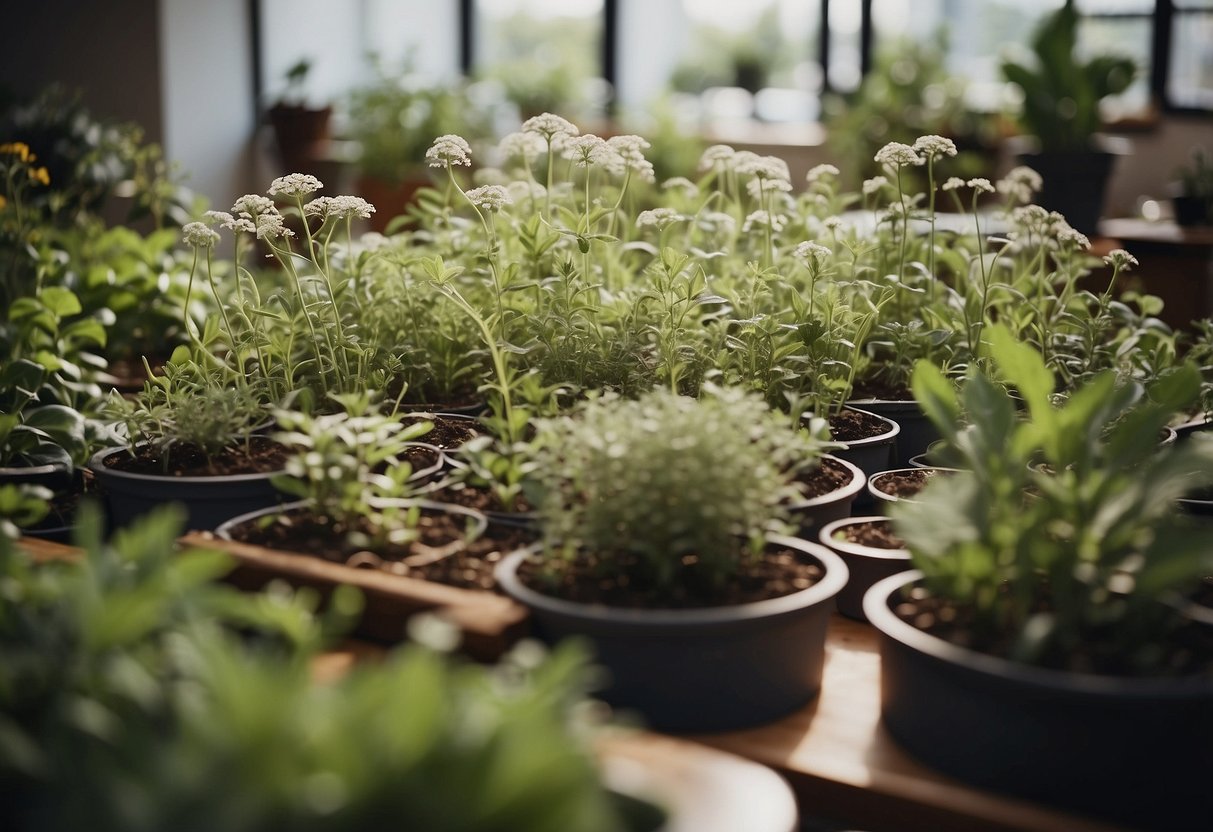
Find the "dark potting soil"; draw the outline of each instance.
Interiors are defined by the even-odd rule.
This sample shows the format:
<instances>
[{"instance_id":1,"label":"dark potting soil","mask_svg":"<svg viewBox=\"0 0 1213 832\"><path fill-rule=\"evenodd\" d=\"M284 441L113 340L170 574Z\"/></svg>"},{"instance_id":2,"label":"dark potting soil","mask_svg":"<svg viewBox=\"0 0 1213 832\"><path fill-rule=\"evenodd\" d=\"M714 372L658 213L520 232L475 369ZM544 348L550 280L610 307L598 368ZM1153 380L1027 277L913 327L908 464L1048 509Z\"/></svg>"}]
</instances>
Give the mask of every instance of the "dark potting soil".
<instances>
[{"instance_id":1,"label":"dark potting soil","mask_svg":"<svg viewBox=\"0 0 1213 832\"><path fill-rule=\"evenodd\" d=\"M281 514L282 521L263 525L256 521L246 522L230 530L233 540L278 550L299 553L358 568L376 568L392 574L442 583L463 588L496 590L493 569L504 556L535 541L537 533L529 529L490 523L484 535L470 542L465 541L464 517L437 512L423 512L418 525L419 539L409 544L381 544L372 551L348 545L345 540L348 529L334 525L328 518L315 516L304 510L298 509Z\"/></svg>"},{"instance_id":2,"label":"dark potting soil","mask_svg":"<svg viewBox=\"0 0 1213 832\"><path fill-rule=\"evenodd\" d=\"M426 499L454 504L484 512L490 511L507 513L530 512L533 508L523 495L519 495L515 504L510 507L504 506L491 490L467 486L459 487L448 485L426 494Z\"/></svg>"},{"instance_id":3,"label":"dark potting soil","mask_svg":"<svg viewBox=\"0 0 1213 832\"><path fill-rule=\"evenodd\" d=\"M282 470L291 453L287 448L264 436L252 436L247 442L208 457L198 446L180 444L172 446L166 454L153 446L142 446L133 454L114 454L103 460L106 466L123 472L159 476L224 476L244 474L269 473Z\"/></svg>"},{"instance_id":4,"label":"dark potting soil","mask_svg":"<svg viewBox=\"0 0 1213 832\"><path fill-rule=\"evenodd\" d=\"M440 452L422 446L412 445L405 450L403 456L415 472L429 469L441 463L443 457Z\"/></svg>"},{"instance_id":5,"label":"dark potting soil","mask_svg":"<svg viewBox=\"0 0 1213 832\"><path fill-rule=\"evenodd\" d=\"M429 432L418 438L418 440L445 450L453 450L474 437L480 435L479 423L474 420L462 418L455 418L439 413L428 413L423 416L417 416L432 422L433 427Z\"/></svg>"},{"instance_id":6,"label":"dark potting soil","mask_svg":"<svg viewBox=\"0 0 1213 832\"><path fill-rule=\"evenodd\" d=\"M811 499L829 494L846 486L850 483L853 477L851 470L838 461L830 459L822 459L820 464L816 469L801 474L795 480L803 486L804 499Z\"/></svg>"},{"instance_id":7,"label":"dark potting soil","mask_svg":"<svg viewBox=\"0 0 1213 832\"><path fill-rule=\"evenodd\" d=\"M845 409L838 413L831 415L828 420L832 439L841 442L852 442L881 435L890 430L889 423L873 414Z\"/></svg>"},{"instance_id":8,"label":"dark potting soil","mask_svg":"<svg viewBox=\"0 0 1213 832\"><path fill-rule=\"evenodd\" d=\"M880 491L903 499L912 498L920 493L930 481L939 472L931 469L907 469L887 472L879 475L873 481L874 487Z\"/></svg>"},{"instance_id":9,"label":"dark potting soil","mask_svg":"<svg viewBox=\"0 0 1213 832\"><path fill-rule=\"evenodd\" d=\"M866 546L873 548L893 550L905 548L905 542L892 531L891 522L887 520L876 520L860 523L852 523L843 526L834 533L834 537L854 544Z\"/></svg>"},{"instance_id":10,"label":"dark potting soil","mask_svg":"<svg viewBox=\"0 0 1213 832\"><path fill-rule=\"evenodd\" d=\"M907 624L957 646L1010 660L1013 648L1013 637L987 635L974 627L975 616L972 608L958 606L946 600L930 596L924 587L917 586L902 591L901 598L893 606L893 612ZM1152 671L1149 676L1182 676L1213 671L1213 627L1189 621L1178 624L1166 646L1167 658L1164 666ZM1101 640L1094 634L1063 656L1056 649L1041 662L1042 666L1063 671L1130 677L1140 675L1130 664L1121 650L1099 649ZM1040 606L1039 612L1050 612L1046 599Z\"/></svg>"},{"instance_id":11,"label":"dark potting soil","mask_svg":"<svg viewBox=\"0 0 1213 832\"><path fill-rule=\"evenodd\" d=\"M865 379L856 382L853 388L851 399L856 400L871 399L889 401L910 401L914 399L912 392L905 386L901 384L893 384L881 379Z\"/></svg>"},{"instance_id":12,"label":"dark potting soil","mask_svg":"<svg viewBox=\"0 0 1213 832\"><path fill-rule=\"evenodd\" d=\"M635 559L627 556L608 559L586 554L568 562L558 572L540 561L525 560L519 569L519 579L536 591L570 601L621 608L646 609L691 609L734 605L776 598L809 588L823 577L823 568L810 557L795 550L770 545L761 558L741 560L736 572L720 586L712 586L703 576L696 557L691 554L683 557L672 588L662 589L632 580L637 571Z\"/></svg>"}]
</instances>

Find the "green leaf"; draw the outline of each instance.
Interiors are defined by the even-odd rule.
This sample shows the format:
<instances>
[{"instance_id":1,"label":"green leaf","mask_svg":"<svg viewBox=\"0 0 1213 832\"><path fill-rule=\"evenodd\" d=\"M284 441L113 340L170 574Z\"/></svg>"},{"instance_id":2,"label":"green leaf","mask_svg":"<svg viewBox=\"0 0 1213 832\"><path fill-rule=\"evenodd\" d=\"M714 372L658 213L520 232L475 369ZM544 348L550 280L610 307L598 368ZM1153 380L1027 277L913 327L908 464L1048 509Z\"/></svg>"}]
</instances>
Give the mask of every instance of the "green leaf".
<instances>
[{"instance_id":1,"label":"green leaf","mask_svg":"<svg viewBox=\"0 0 1213 832\"><path fill-rule=\"evenodd\" d=\"M63 318L80 313L82 309L79 299L72 290L59 286L48 286L43 289L39 297L43 304L57 316Z\"/></svg>"}]
</instances>

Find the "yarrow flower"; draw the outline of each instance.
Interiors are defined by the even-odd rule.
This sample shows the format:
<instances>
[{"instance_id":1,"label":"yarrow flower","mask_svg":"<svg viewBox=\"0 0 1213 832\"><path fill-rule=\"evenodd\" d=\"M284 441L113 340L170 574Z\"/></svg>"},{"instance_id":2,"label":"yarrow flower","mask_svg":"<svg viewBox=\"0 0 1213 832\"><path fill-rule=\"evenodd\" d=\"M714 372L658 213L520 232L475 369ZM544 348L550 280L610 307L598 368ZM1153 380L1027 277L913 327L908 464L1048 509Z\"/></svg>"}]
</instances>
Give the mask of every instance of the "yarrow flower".
<instances>
[{"instance_id":1,"label":"yarrow flower","mask_svg":"<svg viewBox=\"0 0 1213 832\"><path fill-rule=\"evenodd\" d=\"M579 129L569 121L557 115L550 113L544 113L527 119L522 126L522 131L541 135L550 143L555 135L563 135L571 137L579 135Z\"/></svg>"},{"instance_id":2,"label":"yarrow flower","mask_svg":"<svg viewBox=\"0 0 1213 832\"><path fill-rule=\"evenodd\" d=\"M966 186L965 180L959 177L953 176L947 179L941 186L941 190L946 191L952 191Z\"/></svg>"},{"instance_id":3,"label":"yarrow flower","mask_svg":"<svg viewBox=\"0 0 1213 832\"><path fill-rule=\"evenodd\" d=\"M1116 270L1125 270L1139 265L1138 260L1126 250L1122 249L1114 249L1103 258L1103 262Z\"/></svg>"},{"instance_id":4,"label":"yarrow flower","mask_svg":"<svg viewBox=\"0 0 1213 832\"><path fill-rule=\"evenodd\" d=\"M777 232L782 230L787 225L787 217L781 214L770 215L766 210L760 210L751 213L746 217L742 228L743 232L750 232L754 227L769 226L771 230Z\"/></svg>"},{"instance_id":5,"label":"yarrow flower","mask_svg":"<svg viewBox=\"0 0 1213 832\"><path fill-rule=\"evenodd\" d=\"M997 192L1008 196L1018 203L1026 203L1032 200L1034 194L1039 192L1043 186L1043 180L1039 173L1030 167L1020 166L1014 168L995 184Z\"/></svg>"},{"instance_id":6,"label":"yarrow flower","mask_svg":"<svg viewBox=\"0 0 1213 832\"><path fill-rule=\"evenodd\" d=\"M831 215L822 220L822 224L825 229L832 232L837 230L843 226L844 222L842 218L836 215Z\"/></svg>"},{"instance_id":7,"label":"yarrow flower","mask_svg":"<svg viewBox=\"0 0 1213 832\"><path fill-rule=\"evenodd\" d=\"M735 154L733 158L733 167L736 172L743 175L750 175L762 180L776 180L790 182L790 173L786 162L778 157L772 156L760 156L748 151L742 151Z\"/></svg>"},{"instance_id":8,"label":"yarrow flower","mask_svg":"<svg viewBox=\"0 0 1213 832\"><path fill-rule=\"evenodd\" d=\"M811 168L806 175L806 183L812 185L827 177L836 177L840 175L840 171L835 165L829 164L820 164Z\"/></svg>"},{"instance_id":9,"label":"yarrow flower","mask_svg":"<svg viewBox=\"0 0 1213 832\"><path fill-rule=\"evenodd\" d=\"M760 199L764 193L779 192L786 193L791 192L792 186L790 182L782 179L765 179L757 177L748 181L746 187L750 196L756 200Z\"/></svg>"},{"instance_id":10,"label":"yarrow flower","mask_svg":"<svg viewBox=\"0 0 1213 832\"><path fill-rule=\"evenodd\" d=\"M706 171L719 164L729 164L737 153L731 146L720 144L710 146L703 151L698 164L698 168L701 172Z\"/></svg>"},{"instance_id":11,"label":"yarrow flower","mask_svg":"<svg viewBox=\"0 0 1213 832\"><path fill-rule=\"evenodd\" d=\"M625 168L637 174L645 181L654 182L656 178L653 165L643 156L643 150L652 146L648 141L637 135L624 134L610 137L607 141L608 146L620 157L624 164Z\"/></svg>"},{"instance_id":12,"label":"yarrow flower","mask_svg":"<svg viewBox=\"0 0 1213 832\"><path fill-rule=\"evenodd\" d=\"M255 231L257 239L275 239L280 237L287 238L295 236L294 232L285 226L283 218L279 213L267 213L258 214L255 218L256 229Z\"/></svg>"},{"instance_id":13,"label":"yarrow flower","mask_svg":"<svg viewBox=\"0 0 1213 832\"><path fill-rule=\"evenodd\" d=\"M929 158L941 156L953 157L957 155L957 149L953 141L947 138L936 135L926 135L916 138L912 149L916 152L924 155Z\"/></svg>"},{"instance_id":14,"label":"yarrow flower","mask_svg":"<svg viewBox=\"0 0 1213 832\"><path fill-rule=\"evenodd\" d=\"M227 212L208 210L202 215L210 224L218 224L222 227L238 233L240 232L255 233L256 227L252 220L246 217L235 217Z\"/></svg>"},{"instance_id":15,"label":"yarrow flower","mask_svg":"<svg viewBox=\"0 0 1213 832\"><path fill-rule=\"evenodd\" d=\"M1088 237L1075 229L1065 221L1055 225L1054 232L1059 245L1066 246L1085 251L1090 249L1090 242Z\"/></svg>"},{"instance_id":16,"label":"yarrow flower","mask_svg":"<svg viewBox=\"0 0 1213 832\"><path fill-rule=\"evenodd\" d=\"M515 203L524 199L540 200L544 199L546 192L546 188L541 184L528 180L516 180L511 182L506 186Z\"/></svg>"},{"instance_id":17,"label":"yarrow flower","mask_svg":"<svg viewBox=\"0 0 1213 832\"><path fill-rule=\"evenodd\" d=\"M562 145L560 153L563 157L570 160L575 166L588 168L592 165L609 166L612 156L617 156L604 139L596 135L586 134L567 139Z\"/></svg>"},{"instance_id":18,"label":"yarrow flower","mask_svg":"<svg viewBox=\"0 0 1213 832\"><path fill-rule=\"evenodd\" d=\"M862 192L866 197L877 193L889 184L888 179L883 176L879 175L865 180L862 184Z\"/></svg>"},{"instance_id":19,"label":"yarrow flower","mask_svg":"<svg viewBox=\"0 0 1213 832\"><path fill-rule=\"evenodd\" d=\"M684 196L691 197L698 195L699 189L697 185L685 177L677 176L665 180L661 185L662 190L672 191L675 190L681 191Z\"/></svg>"},{"instance_id":20,"label":"yarrow flower","mask_svg":"<svg viewBox=\"0 0 1213 832\"><path fill-rule=\"evenodd\" d=\"M514 200L510 193L503 185L486 185L466 191L467 199L475 206L493 212L500 211L504 206L513 204Z\"/></svg>"},{"instance_id":21,"label":"yarrow flower","mask_svg":"<svg viewBox=\"0 0 1213 832\"><path fill-rule=\"evenodd\" d=\"M874 157L874 161L889 167L899 167L909 165L920 165L924 164L924 159L916 153L914 147L898 142L890 142L880 149Z\"/></svg>"},{"instance_id":22,"label":"yarrow flower","mask_svg":"<svg viewBox=\"0 0 1213 832\"><path fill-rule=\"evenodd\" d=\"M196 221L185 224L182 229L184 241L191 246L203 248L210 248L219 241L220 235L203 222Z\"/></svg>"},{"instance_id":23,"label":"yarrow flower","mask_svg":"<svg viewBox=\"0 0 1213 832\"><path fill-rule=\"evenodd\" d=\"M687 219L685 216L668 207L661 207L642 211L637 217L635 224L637 228L648 227L653 227L659 230L663 229L674 223Z\"/></svg>"},{"instance_id":24,"label":"yarrow flower","mask_svg":"<svg viewBox=\"0 0 1213 832\"><path fill-rule=\"evenodd\" d=\"M342 195L334 197L320 197L312 200L304 205L304 215L310 217L314 216L326 220L331 218L339 220L357 216L364 219L369 219L370 215L376 210L373 205L360 197L348 195Z\"/></svg>"},{"instance_id":25,"label":"yarrow flower","mask_svg":"<svg viewBox=\"0 0 1213 832\"><path fill-rule=\"evenodd\" d=\"M545 150L544 140L534 132L519 131L508 134L502 138L498 145L499 152L506 159L517 157L524 159L528 164L536 160Z\"/></svg>"},{"instance_id":26,"label":"yarrow flower","mask_svg":"<svg viewBox=\"0 0 1213 832\"><path fill-rule=\"evenodd\" d=\"M805 241L798 244L794 251L795 256L802 260L808 265L819 267L824 260L832 255L832 251L828 247L812 241Z\"/></svg>"},{"instance_id":27,"label":"yarrow flower","mask_svg":"<svg viewBox=\"0 0 1213 832\"><path fill-rule=\"evenodd\" d=\"M966 185L974 190L975 193L994 193L996 188L985 178L974 178L967 181Z\"/></svg>"},{"instance_id":28,"label":"yarrow flower","mask_svg":"<svg viewBox=\"0 0 1213 832\"><path fill-rule=\"evenodd\" d=\"M1014 209L1011 213L1011 220L1014 225L1029 231L1042 231L1046 229L1051 221L1048 210L1036 205L1026 205Z\"/></svg>"},{"instance_id":29,"label":"yarrow flower","mask_svg":"<svg viewBox=\"0 0 1213 832\"><path fill-rule=\"evenodd\" d=\"M471 147L465 139L455 134L446 134L435 139L425 155L430 167L440 167L457 165L470 166Z\"/></svg>"},{"instance_id":30,"label":"yarrow flower","mask_svg":"<svg viewBox=\"0 0 1213 832\"><path fill-rule=\"evenodd\" d=\"M238 199L232 206L232 213L245 218L250 219L262 214L275 214L279 212L273 200L258 194L247 194Z\"/></svg>"},{"instance_id":31,"label":"yarrow flower","mask_svg":"<svg viewBox=\"0 0 1213 832\"><path fill-rule=\"evenodd\" d=\"M302 197L318 191L323 187L323 183L316 177L308 174L294 173L274 179L268 191L270 195L292 197Z\"/></svg>"}]
</instances>

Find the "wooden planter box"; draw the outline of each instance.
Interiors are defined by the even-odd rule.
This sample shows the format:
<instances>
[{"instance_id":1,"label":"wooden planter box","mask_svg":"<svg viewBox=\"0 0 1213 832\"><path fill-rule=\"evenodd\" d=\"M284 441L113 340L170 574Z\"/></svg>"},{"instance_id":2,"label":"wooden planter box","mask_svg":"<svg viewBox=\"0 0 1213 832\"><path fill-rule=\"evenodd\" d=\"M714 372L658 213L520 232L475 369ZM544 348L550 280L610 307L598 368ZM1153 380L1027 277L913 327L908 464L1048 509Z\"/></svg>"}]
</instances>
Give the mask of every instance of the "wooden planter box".
<instances>
[{"instance_id":1,"label":"wooden planter box","mask_svg":"<svg viewBox=\"0 0 1213 832\"><path fill-rule=\"evenodd\" d=\"M365 608L355 634L378 641L396 642L404 639L407 619L418 612L436 612L460 628L462 636L460 649L475 658L485 660L495 659L529 631L529 616L526 608L507 598L486 591L470 590L392 574L378 570L356 568L305 555L220 539L209 532L190 532L178 541L184 546L223 551L236 561L236 567L226 580L241 589L257 591L274 579L284 580L292 586L315 588L326 599L333 589L343 584L355 587L364 595Z\"/></svg>"}]
</instances>

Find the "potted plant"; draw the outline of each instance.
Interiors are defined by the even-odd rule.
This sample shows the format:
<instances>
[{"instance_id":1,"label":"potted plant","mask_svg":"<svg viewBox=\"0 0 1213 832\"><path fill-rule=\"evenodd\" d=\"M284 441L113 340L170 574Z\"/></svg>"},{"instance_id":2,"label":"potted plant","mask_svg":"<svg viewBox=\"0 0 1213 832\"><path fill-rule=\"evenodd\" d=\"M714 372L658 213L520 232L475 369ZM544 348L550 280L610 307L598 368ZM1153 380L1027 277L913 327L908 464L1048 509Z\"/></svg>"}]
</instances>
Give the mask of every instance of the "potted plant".
<instances>
[{"instance_id":1,"label":"potted plant","mask_svg":"<svg viewBox=\"0 0 1213 832\"><path fill-rule=\"evenodd\" d=\"M1190 162L1177 171L1178 181L1172 200L1176 222L1182 226L1206 226L1213 225L1213 161L1208 156L1204 148L1198 147L1192 151Z\"/></svg>"},{"instance_id":2,"label":"potted plant","mask_svg":"<svg viewBox=\"0 0 1213 832\"><path fill-rule=\"evenodd\" d=\"M796 465L816 456L814 441L793 430L786 416L767 410L759 398L729 389L710 390L697 400L659 389L631 401L608 396L589 402L577 415L543 423L539 431L542 453L537 471L543 540L537 551L513 553L496 571L504 592L530 607L537 633L552 643L574 635L590 639L611 680L602 697L620 709L636 709L650 725L663 730L710 731L755 724L784 715L811 700L820 683L829 602L845 581L845 568L835 555L815 544L776 533L796 492L790 476Z\"/></svg>"},{"instance_id":3,"label":"potted plant","mask_svg":"<svg viewBox=\"0 0 1213 832\"><path fill-rule=\"evenodd\" d=\"M1042 207L1062 213L1072 226L1086 233L1094 233L1102 210L1106 183L1115 158L1114 145L1099 136L1101 122L1100 105L1104 98L1126 91L1138 70L1132 58L1102 54L1083 60L1077 53L1079 14L1072 0L1067 0L1064 6L1046 16L1032 36L1033 65L1009 59L1000 64L1005 78L1023 92L1021 123L1037 145L1019 155L1020 160L1041 174L1045 186L1036 200Z\"/></svg>"},{"instance_id":4,"label":"potted plant","mask_svg":"<svg viewBox=\"0 0 1213 832\"><path fill-rule=\"evenodd\" d=\"M910 554L904 543L893 530L891 518L880 516L854 516L840 518L825 525L819 531L820 542L838 554L848 566L848 581L836 598L838 611L843 615L862 621L867 620L863 612L863 598L869 588L880 580L910 569Z\"/></svg>"},{"instance_id":5,"label":"potted plant","mask_svg":"<svg viewBox=\"0 0 1213 832\"><path fill-rule=\"evenodd\" d=\"M1145 389L1105 371L1059 404L1053 400L1053 378L1038 354L1000 326L988 331L995 369L1027 406L1021 415L1016 399L986 374L971 371L959 397L936 369L922 363L914 375L915 392L945 437L940 457L973 473L936 479L917 502L899 504L893 511L896 532L905 540L917 571L884 579L865 595L864 612L881 633L882 720L894 737L920 760L969 782L1133 825L1197 828L1207 816L1207 778L1213 759L1205 728L1213 717L1213 657L1206 632L1183 614L1179 600L1213 570L1213 531L1188 524L1176 510L1176 500L1190 487L1213 480L1213 446L1157 446L1158 429L1197 393L1198 373L1190 364L1171 371ZM1027 463L1040 453L1053 473L1035 471ZM973 421L961 426L962 410Z\"/></svg>"},{"instance_id":6,"label":"potted plant","mask_svg":"<svg viewBox=\"0 0 1213 832\"><path fill-rule=\"evenodd\" d=\"M180 348L176 358L167 364L162 375L149 373L142 392L133 399L111 394L109 416L124 427L127 445L99 450L88 463L104 497L110 521L116 528L128 525L136 517L168 501L185 504L190 529L213 529L226 520L255 508L278 504L282 498L270 480L283 471L288 455L287 449L262 432L270 418L255 384L236 382L223 370L205 369L187 357L187 348Z\"/></svg>"},{"instance_id":7,"label":"potted plant","mask_svg":"<svg viewBox=\"0 0 1213 832\"><path fill-rule=\"evenodd\" d=\"M81 552L73 559L40 564L6 538L0 539L0 577L21 612L0 620L0 720L7 738L0 752L0 797L15 828L126 830L133 828L218 829L246 832L282 828L321 830L374 829L385 820L431 830L534 830L538 832L652 832L699 817L695 829L727 832L756 792L771 805L761 832L791 832L796 817L790 791L776 776L717 752L667 748L647 763L644 746L621 736L595 746L602 731L584 706L591 672L581 651L570 646L546 655L529 646L488 667L449 654L449 630L433 620L414 628L416 642L341 675L316 676L329 645L360 614L357 593L345 591L334 608L319 617L308 593L245 595L209 583L231 565L213 552L175 549L180 513L159 511L107 546L94 510L81 522ZM701 818L698 790L671 781L663 766L704 778L714 789L737 792L718 818ZM748 791L718 775L722 769L746 784Z\"/></svg>"},{"instance_id":8,"label":"potted plant","mask_svg":"<svg viewBox=\"0 0 1213 832\"><path fill-rule=\"evenodd\" d=\"M304 57L289 67L285 74L285 87L280 96L267 111L281 165L288 172L314 173L319 153L330 137L331 104L318 108L308 106L306 91L307 80L312 68L311 59Z\"/></svg>"}]
</instances>

